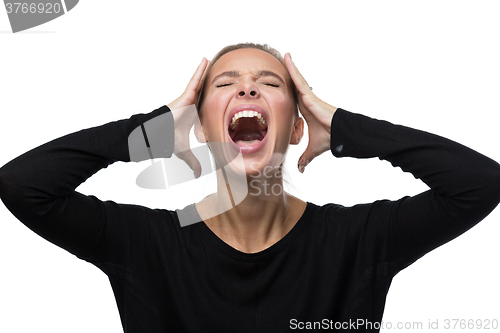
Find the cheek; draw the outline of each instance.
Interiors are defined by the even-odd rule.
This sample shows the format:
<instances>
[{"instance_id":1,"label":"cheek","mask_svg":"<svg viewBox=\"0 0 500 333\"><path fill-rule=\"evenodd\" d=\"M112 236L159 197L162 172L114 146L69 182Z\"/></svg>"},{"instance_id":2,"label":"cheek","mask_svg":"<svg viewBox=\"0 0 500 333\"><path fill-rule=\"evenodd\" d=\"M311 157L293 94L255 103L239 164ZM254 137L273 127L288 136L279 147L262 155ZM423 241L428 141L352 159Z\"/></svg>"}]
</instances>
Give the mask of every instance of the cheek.
<instances>
[{"instance_id":1,"label":"cheek","mask_svg":"<svg viewBox=\"0 0 500 333\"><path fill-rule=\"evenodd\" d=\"M203 103L203 111L213 115L219 113L223 113L233 94L227 91L216 90L208 93Z\"/></svg>"},{"instance_id":2,"label":"cheek","mask_svg":"<svg viewBox=\"0 0 500 333\"><path fill-rule=\"evenodd\" d=\"M282 93L280 94L275 94L270 105L274 113L274 120L276 123L277 134L282 140L288 144L289 137L293 131L293 127L296 113L295 110L296 106L292 99L288 93Z\"/></svg>"},{"instance_id":3,"label":"cheek","mask_svg":"<svg viewBox=\"0 0 500 333\"><path fill-rule=\"evenodd\" d=\"M202 112L203 116L202 123L205 129L206 133L209 137L220 131L224 124L224 118L223 118L227 104L227 99L223 95L218 92L214 92L209 95L207 95L203 103Z\"/></svg>"},{"instance_id":4,"label":"cheek","mask_svg":"<svg viewBox=\"0 0 500 333\"><path fill-rule=\"evenodd\" d=\"M278 94L273 94L268 100L269 105L274 112L275 112L278 119L286 119L291 121L295 113L295 104L292 97L287 93L280 93Z\"/></svg>"}]
</instances>

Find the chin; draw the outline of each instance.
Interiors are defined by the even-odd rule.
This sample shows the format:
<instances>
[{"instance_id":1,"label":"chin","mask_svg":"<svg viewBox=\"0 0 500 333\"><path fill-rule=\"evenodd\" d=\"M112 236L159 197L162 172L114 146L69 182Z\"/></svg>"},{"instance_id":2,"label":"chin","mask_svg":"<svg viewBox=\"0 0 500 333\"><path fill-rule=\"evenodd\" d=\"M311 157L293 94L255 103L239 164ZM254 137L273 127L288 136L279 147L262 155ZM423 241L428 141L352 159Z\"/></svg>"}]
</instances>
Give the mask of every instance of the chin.
<instances>
[{"instance_id":1,"label":"chin","mask_svg":"<svg viewBox=\"0 0 500 333\"><path fill-rule=\"evenodd\" d=\"M274 177L277 175L276 173L280 168L284 160L285 154L277 152L274 152L270 154L266 154L267 156L260 158L251 158L253 157L243 155L244 162L247 176L254 176L258 177L262 175L268 178Z\"/></svg>"}]
</instances>

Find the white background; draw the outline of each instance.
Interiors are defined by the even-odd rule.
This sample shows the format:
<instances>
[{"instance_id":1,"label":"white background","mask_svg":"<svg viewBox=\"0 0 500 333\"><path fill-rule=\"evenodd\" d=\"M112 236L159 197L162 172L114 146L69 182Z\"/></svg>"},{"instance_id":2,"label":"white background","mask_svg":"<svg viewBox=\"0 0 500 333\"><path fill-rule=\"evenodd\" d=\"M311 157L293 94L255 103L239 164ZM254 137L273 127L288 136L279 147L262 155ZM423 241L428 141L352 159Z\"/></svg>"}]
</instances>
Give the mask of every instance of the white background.
<instances>
[{"instance_id":1,"label":"white background","mask_svg":"<svg viewBox=\"0 0 500 333\"><path fill-rule=\"evenodd\" d=\"M73 10L58 19L22 33L12 34L6 12L0 8L0 166L35 146L73 131L148 112L172 101L181 94L203 56L209 58L227 44L250 41L269 44L284 53L290 51L297 66L319 97L336 107L435 133L459 142L499 161L500 60L500 3L496 1L249 1L100 1L82 0ZM42 239L14 218L4 206L0 204L0 332L122 332L114 298L106 276L100 270ZM496 209L482 222L464 235L428 254L395 277L388 295L384 318L385 322L422 322L425 328L430 320L438 320L442 329L445 319L500 319L499 253L500 209ZM296 170L296 161L307 145L305 141L289 151L287 168L294 187L291 192L305 200L320 204L331 202L347 205L416 194L428 189L424 183L381 160L337 159L327 153L313 161L302 176ZM160 191L142 190L135 185L135 178L145 165L117 163L93 177L77 189L102 199L170 209L180 208L174 198L189 200L182 188Z\"/></svg>"}]
</instances>

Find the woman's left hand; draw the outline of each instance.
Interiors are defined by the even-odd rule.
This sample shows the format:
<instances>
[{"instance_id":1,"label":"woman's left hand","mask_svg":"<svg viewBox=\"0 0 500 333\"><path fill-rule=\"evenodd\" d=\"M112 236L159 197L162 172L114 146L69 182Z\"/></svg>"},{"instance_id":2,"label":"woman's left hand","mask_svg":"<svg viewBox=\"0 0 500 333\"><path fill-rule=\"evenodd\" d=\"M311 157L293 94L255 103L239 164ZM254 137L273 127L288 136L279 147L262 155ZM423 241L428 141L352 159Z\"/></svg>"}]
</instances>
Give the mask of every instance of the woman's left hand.
<instances>
[{"instance_id":1,"label":"woman's left hand","mask_svg":"<svg viewBox=\"0 0 500 333\"><path fill-rule=\"evenodd\" d=\"M298 164L299 171L303 173L305 167L316 157L326 151L330 150L330 138L331 122L334 114L337 108L326 103L320 99L312 92L311 88L298 70L293 62L289 53L285 54L285 63L288 71L298 91L298 102L300 111L304 118L308 127L309 141L306 149L300 158Z\"/></svg>"}]
</instances>

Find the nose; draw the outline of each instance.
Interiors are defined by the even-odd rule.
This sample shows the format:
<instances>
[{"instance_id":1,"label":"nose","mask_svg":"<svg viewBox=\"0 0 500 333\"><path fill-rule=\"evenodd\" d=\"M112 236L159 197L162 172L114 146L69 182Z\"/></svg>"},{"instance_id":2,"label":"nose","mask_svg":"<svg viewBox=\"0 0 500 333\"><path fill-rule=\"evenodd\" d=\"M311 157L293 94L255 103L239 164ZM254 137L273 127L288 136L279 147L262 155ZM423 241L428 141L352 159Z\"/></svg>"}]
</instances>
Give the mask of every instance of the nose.
<instances>
[{"instance_id":1,"label":"nose","mask_svg":"<svg viewBox=\"0 0 500 333\"><path fill-rule=\"evenodd\" d=\"M238 88L237 93L237 97L240 98L250 98L254 99L259 97L259 91L256 85L252 82L253 83L242 83Z\"/></svg>"}]
</instances>

